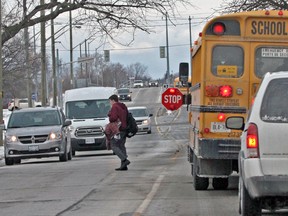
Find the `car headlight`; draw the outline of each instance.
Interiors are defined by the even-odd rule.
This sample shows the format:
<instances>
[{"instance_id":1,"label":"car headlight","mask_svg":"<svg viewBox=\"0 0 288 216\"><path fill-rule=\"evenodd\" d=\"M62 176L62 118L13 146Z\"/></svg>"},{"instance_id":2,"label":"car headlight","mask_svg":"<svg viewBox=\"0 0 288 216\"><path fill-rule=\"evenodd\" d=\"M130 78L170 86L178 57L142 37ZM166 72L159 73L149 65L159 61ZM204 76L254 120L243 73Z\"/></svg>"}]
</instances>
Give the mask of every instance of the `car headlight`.
<instances>
[{"instance_id":1,"label":"car headlight","mask_svg":"<svg viewBox=\"0 0 288 216\"><path fill-rule=\"evenodd\" d=\"M150 122L148 120L144 120L143 119L142 124L148 124Z\"/></svg>"},{"instance_id":2,"label":"car headlight","mask_svg":"<svg viewBox=\"0 0 288 216\"><path fill-rule=\"evenodd\" d=\"M49 135L49 140L61 140L62 138L62 134L58 132L57 133L53 132L52 131Z\"/></svg>"},{"instance_id":3,"label":"car headlight","mask_svg":"<svg viewBox=\"0 0 288 216\"><path fill-rule=\"evenodd\" d=\"M71 124L68 128L71 133L74 129L74 128Z\"/></svg>"},{"instance_id":4,"label":"car headlight","mask_svg":"<svg viewBox=\"0 0 288 216\"><path fill-rule=\"evenodd\" d=\"M10 135L12 136L6 136L6 139L7 143L11 143L16 142L18 141L18 137L14 135Z\"/></svg>"}]
</instances>

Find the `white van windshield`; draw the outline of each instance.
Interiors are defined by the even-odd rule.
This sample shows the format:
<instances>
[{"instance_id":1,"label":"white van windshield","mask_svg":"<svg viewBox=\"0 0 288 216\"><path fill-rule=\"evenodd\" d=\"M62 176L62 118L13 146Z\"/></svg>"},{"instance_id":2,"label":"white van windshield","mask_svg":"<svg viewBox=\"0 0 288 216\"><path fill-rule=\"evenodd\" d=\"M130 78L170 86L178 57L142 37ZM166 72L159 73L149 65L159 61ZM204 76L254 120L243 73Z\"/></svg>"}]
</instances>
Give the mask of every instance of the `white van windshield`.
<instances>
[{"instance_id":1,"label":"white van windshield","mask_svg":"<svg viewBox=\"0 0 288 216\"><path fill-rule=\"evenodd\" d=\"M110 109L110 104L109 99L100 100L89 100L75 101L67 102L66 105L66 117L69 119L78 119L97 118L106 118L108 113Z\"/></svg>"}]
</instances>

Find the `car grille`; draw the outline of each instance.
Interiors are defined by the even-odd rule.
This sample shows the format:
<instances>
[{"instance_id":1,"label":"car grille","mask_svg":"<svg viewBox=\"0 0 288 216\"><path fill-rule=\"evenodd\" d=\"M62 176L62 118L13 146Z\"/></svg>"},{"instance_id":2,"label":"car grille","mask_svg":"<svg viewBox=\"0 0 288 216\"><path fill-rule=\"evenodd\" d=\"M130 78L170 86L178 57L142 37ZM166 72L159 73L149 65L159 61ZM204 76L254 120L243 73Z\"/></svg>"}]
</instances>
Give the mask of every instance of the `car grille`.
<instances>
[{"instance_id":1,"label":"car grille","mask_svg":"<svg viewBox=\"0 0 288 216\"><path fill-rule=\"evenodd\" d=\"M44 134L42 135L26 136L20 136L18 137L19 141L23 144L39 143L44 143L48 138L48 134Z\"/></svg>"},{"instance_id":2,"label":"car grille","mask_svg":"<svg viewBox=\"0 0 288 216\"><path fill-rule=\"evenodd\" d=\"M104 130L101 126L97 126L95 127L87 127L77 128L75 132L75 136L78 137L88 137L103 136L104 134Z\"/></svg>"}]
</instances>

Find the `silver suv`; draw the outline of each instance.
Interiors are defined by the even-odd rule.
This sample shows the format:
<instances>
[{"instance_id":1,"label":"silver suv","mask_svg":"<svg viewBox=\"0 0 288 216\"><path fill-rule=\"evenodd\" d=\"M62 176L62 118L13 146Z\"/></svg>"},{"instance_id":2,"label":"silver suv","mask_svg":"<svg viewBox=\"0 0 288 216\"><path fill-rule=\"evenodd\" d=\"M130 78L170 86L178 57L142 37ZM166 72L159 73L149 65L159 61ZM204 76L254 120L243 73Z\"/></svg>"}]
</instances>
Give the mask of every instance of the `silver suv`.
<instances>
[{"instance_id":1,"label":"silver suv","mask_svg":"<svg viewBox=\"0 0 288 216\"><path fill-rule=\"evenodd\" d=\"M21 159L30 158L37 158L58 156L60 161L72 160L72 153L70 133L68 127L71 123L71 121L65 121L65 116L61 109L48 107L38 107L36 108L26 108L13 111L10 116L7 127L5 128L4 147L5 161L6 165L12 165L16 163L20 163Z\"/></svg>"},{"instance_id":2,"label":"silver suv","mask_svg":"<svg viewBox=\"0 0 288 216\"><path fill-rule=\"evenodd\" d=\"M287 140L288 124L288 72L278 72L274 73L267 73L264 77L257 93L253 106L250 111L245 125L243 117L233 117L227 118L226 123L227 128L234 129L242 129L243 131L241 138L241 150L239 154L239 213L246 216L255 215L262 215L262 209L273 212L279 209L288 208L288 144Z\"/></svg>"}]
</instances>

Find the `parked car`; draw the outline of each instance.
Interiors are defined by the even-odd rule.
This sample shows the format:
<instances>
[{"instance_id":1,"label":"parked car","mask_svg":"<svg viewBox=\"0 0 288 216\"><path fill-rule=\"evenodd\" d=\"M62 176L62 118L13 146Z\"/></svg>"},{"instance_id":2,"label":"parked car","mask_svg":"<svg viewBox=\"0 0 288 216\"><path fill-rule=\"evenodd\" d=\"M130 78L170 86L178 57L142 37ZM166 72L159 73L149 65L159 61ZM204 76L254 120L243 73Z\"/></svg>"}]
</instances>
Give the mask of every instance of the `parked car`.
<instances>
[{"instance_id":1,"label":"parked car","mask_svg":"<svg viewBox=\"0 0 288 216\"><path fill-rule=\"evenodd\" d=\"M144 132L150 134L151 134L151 116L152 118L153 114L149 113L147 107L143 106L138 106L136 107L128 107L128 111L132 114L136 121L138 128L138 133L140 132Z\"/></svg>"},{"instance_id":2,"label":"parked car","mask_svg":"<svg viewBox=\"0 0 288 216\"><path fill-rule=\"evenodd\" d=\"M117 92L119 100L125 101L124 100L132 101L132 98L131 93L132 93L129 88L119 88L121 89L117 89Z\"/></svg>"},{"instance_id":3,"label":"parked car","mask_svg":"<svg viewBox=\"0 0 288 216\"><path fill-rule=\"evenodd\" d=\"M23 108L27 108L29 107L28 98L14 98L16 99L12 99L8 104L8 110L11 111L15 110L16 109ZM32 101L32 107L41 107L41 102L35 102L33 99Z\"/></svg>"},{"instance_id":4,"label":"parked car","mask_svg":"<svg viewBox=\"0 0 288 216\"><path fill-rule=\"evenodd\" d=\"M36 108L25 108L13 111L10 115L7 127L5 127L4 152L5 161L6 165L12 165L16 163L20 163L21 159L32 158L37 158L58 156L60 161L72 160L72 153L70 133L68 125L71 125L71 121L65 121L65 116L61 109L49 107L38 107Z\"/></svg>"},{"instance_id":5,"label":"parked car","mask_svg":"<svg viewBox=\"0 0 288 216\"><path fill-rule=\"evenodd\" d=\"M274 73L268 73L264 76L245 124L243 117L231 117L226 119L226 127L230 129L238 129L243 130L241 138L241 149L239 155L239 208L240 214L244 216L257 215L262 215L262 209L273 212L279 209L288 208L288 148L287 141L288 121L288 72L276 72Z\"/></svg>"}]
</instances>

